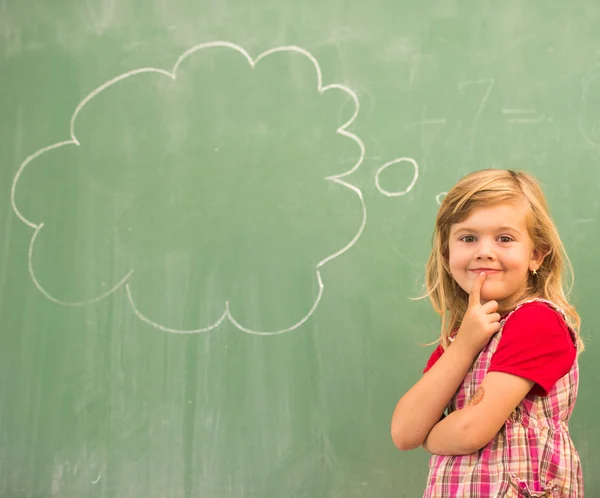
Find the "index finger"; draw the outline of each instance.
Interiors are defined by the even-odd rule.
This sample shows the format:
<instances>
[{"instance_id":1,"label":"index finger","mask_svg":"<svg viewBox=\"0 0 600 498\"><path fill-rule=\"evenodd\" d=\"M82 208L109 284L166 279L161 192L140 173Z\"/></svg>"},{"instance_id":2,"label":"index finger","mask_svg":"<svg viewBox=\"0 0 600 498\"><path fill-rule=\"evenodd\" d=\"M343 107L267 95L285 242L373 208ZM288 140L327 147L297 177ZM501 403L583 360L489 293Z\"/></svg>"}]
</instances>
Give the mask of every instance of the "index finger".
<instances>
[{"instance_id":1,"label":"index finger","mask_svg":"<svg viewBox=\"0 0 600 498\"><path fill-rule=\"evenodd\" d=\"M480 292L485 279L487 275L485 272L481 272L476 278L473 282L469 296L469 306L479 305L481 304L480 297Z\"/></svg>"}]
</instances>

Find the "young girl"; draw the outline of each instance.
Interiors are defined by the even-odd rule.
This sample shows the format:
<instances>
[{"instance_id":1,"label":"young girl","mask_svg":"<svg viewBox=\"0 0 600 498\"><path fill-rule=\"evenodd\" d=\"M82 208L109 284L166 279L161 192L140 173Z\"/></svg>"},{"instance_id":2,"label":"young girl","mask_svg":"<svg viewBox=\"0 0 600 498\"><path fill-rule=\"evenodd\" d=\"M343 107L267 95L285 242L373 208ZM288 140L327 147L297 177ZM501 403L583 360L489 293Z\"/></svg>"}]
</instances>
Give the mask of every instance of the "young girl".
<instances>
[{"instance_id":1,"label":"young girl","mask_svg":"<svg viewBox=\"0 0 600 498\"><path fill-rule=\"evenodd\" d=\"M531 175L521 172L485 169L466 176L445 196L437 216L432 249L426 271L426 287L434 308L442 317L441 341L425 367L423 376L399 401L393 415L391 429L393 441L399 449L406 450L422 446L432 454L424 498L477 497L584 497L580 460L569 434L568 423L577 397L578 379L577 354L584 349L579 334L579 317L565 296L563 273L570 265L540 187Z\"/></svg>"}]
</instances>

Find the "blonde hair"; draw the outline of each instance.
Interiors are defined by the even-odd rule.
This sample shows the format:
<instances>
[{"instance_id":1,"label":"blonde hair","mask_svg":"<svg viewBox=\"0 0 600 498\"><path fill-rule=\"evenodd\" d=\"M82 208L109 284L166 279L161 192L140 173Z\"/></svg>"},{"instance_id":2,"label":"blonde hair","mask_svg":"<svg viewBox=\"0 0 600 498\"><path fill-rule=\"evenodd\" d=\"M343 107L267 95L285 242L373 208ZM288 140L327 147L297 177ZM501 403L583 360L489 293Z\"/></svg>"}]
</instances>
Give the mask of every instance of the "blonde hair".
<instances>
[{"instance_id":1,"label":"blonde hair","mask_svg":"<svg viewBox=\"0 0 600 498\"><path fill-rule=\"evenodd\" d=\"M515 306L528 299L541 298L553 302L565 312L569 324L576 333L579 353L585 348L580 337L580 319L574 307L567 301L574 281L572 266L560 239L558 231L550 215L546 199L536 179L530 174L519 171L488 169L474 172L461 179L448 193L442 201L436 220L431 253L426 268L426 294L435 310L442 318L440 341L445 349L448 345L451 333L460 326L468 305L468 295L455 281L451 274L449 264L449 233L452 225L464 221L474 209L491 206L506 202L524 202L527 227L535 248L539 248L546 255L536 275L529 275L527 290Z\"/></svg>"}]
</instances>

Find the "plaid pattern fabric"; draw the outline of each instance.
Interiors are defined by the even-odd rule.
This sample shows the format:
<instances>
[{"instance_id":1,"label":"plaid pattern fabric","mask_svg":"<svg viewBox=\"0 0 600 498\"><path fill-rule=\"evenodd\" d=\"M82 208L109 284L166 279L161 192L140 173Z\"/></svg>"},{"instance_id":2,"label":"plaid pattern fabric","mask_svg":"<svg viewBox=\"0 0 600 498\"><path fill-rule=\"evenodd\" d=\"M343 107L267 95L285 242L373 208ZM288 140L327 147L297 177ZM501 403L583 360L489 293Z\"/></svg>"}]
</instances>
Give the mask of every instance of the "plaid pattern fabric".
<instances>
[{"instance_id":1,"label":"plaid pattern fabric","mask_svg":"<svg viewBox=\"0 0 600 498\"><path fill-rule=\"evenodd\" d=\"M504 497L509 498L583 498L583 484L580 460L569 434L567 425L576 401L578 385L578 365L576 360L569 373L559 380L545 398L530 394L520 403L499 432L485 447L473 454L461 456L447 456L431 455L427 485L423 498L446 498L457 497L480 498ZM492 357L499 343L503 327L512 313L501 322L501 330L494 336L475 361L448 407L449 412L463 408L475 393L489 368ZM564 316L564 312L552 303L538 299L557 310Z\"/></svg>"}]
</instances>

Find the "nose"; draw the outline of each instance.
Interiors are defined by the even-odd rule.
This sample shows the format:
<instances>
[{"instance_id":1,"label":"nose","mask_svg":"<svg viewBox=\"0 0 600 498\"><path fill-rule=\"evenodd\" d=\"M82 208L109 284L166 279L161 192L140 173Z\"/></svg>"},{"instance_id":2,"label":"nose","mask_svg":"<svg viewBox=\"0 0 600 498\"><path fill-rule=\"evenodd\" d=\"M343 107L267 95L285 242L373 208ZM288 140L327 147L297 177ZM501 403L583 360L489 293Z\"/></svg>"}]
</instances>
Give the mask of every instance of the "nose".
<instances>
[{"instance_id":1,"label":"nose","mask_svg":"<svg viewBox=\"0 0 600 498\"><path fill-rule=\"evenodd\" d=\"M484 239L478 243L475 257L476 255L477 260L494 260L495 256L492 242Z\"/></svg>"}]
</instances>

